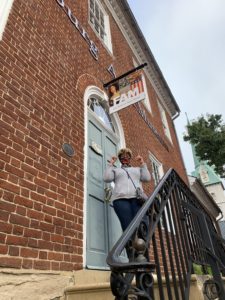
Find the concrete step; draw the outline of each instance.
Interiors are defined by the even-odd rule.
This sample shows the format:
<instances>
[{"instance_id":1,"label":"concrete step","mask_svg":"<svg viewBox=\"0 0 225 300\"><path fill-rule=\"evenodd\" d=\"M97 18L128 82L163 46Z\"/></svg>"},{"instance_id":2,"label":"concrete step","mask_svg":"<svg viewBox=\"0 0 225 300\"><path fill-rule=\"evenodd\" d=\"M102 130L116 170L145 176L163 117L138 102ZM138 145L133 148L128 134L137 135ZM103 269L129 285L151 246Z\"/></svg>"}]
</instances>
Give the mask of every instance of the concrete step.
<instances>
[{"instance_id":1,"label":"concrete step","mask_svg":"<svg viewBox=\"0 0 225 300\"><path fill-rule=\"evenodd\" d=\"M74 285L67 287L64 291L64 297L59 299L62 300L114 300L114 297L111 292L110 285L110 272L108 271L84 270L74 272ZM189 299L198 300L205 300L203 292L203 284L205 280L210 278L206 275L202 276L198 275L191 275L191 282ZM154 294L155 300L160 300L160 296L158 287L158 283L156 275L153 275L154 279ZM167 295L167 291L165 278L163 276L162 280L165 298L165 300L168 300ZM171 285L173 297L174 297L172 279L171 277Z\"/></svg>"},{"instance_id":2,"label":"concrete step","mask_svg":"<svg viewBox=\"0 0 225 300\"><path fill-rule=\"evenodd\" d=\"M111 292L110 283L110 276L111 272L107 271L87 270L81 270L74 273L74 285L68 287L64 290L64 294L65 300L101 300L113 300L114 298Z\"/></svg>"}]
</instances>

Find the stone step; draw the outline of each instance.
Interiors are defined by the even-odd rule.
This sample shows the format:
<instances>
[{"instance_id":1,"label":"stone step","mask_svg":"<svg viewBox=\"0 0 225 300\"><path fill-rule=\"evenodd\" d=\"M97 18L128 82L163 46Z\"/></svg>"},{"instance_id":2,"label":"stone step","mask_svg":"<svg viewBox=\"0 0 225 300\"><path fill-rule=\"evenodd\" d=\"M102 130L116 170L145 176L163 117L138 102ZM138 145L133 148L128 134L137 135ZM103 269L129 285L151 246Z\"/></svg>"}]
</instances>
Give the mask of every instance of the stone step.
<instances>
[{"instance_id":1,"label":"stone step","mask_svg":"<svg viewBox=\"0 0 225 300\"><path fill-rule=\"evenodd\" d=\"M65 288L64 292L64 296L65 300L90 300L88 299L95 300L113 300L114 298L111 291L110 284L110 276L111 272L109 271L86 270L81 270L74 273L74 285Z\"/></svg>"}]
</instances>

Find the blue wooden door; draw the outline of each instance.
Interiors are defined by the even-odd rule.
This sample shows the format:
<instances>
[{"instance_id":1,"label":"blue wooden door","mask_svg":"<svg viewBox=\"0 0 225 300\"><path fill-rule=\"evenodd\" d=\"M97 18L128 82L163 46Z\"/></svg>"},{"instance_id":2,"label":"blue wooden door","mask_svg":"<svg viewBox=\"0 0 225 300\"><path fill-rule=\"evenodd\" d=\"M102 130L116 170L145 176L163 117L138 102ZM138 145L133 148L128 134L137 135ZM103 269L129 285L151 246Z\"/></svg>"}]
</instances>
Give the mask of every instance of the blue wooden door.
<instances>
[{"instance_id":1,"label":"blue wooden door","mask_svg":"<svg viewBox=\"0 0 225 300\"><path fill-rule=\"evenodd\" d=\"M106 258L109 251L120 236L122 232L118 219L113 209L112 204L104 201L104 192L105 184L103 181L103 173L107 165L107 161L112 155L116 155L118 141L114 133L107 129L91 115L89 115L88 126L88 156L87 201L87 268L103 269L107 269Z\"/></svg>"}]
</instances>

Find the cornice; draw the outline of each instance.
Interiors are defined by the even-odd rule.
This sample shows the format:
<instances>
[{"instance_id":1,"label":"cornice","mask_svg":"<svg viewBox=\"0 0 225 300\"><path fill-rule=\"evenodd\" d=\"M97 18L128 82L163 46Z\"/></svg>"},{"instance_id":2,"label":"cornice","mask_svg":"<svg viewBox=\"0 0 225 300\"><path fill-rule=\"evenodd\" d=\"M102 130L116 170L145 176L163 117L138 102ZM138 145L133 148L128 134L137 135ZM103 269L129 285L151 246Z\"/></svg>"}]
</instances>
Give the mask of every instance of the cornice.
<instances>
[{"instance_id":1,"label":"cornice","mask_svg":"<svg viewBox=\"0 0 225 300\"><path fill-rule=\"evenodd\" d=\"M146 41L126 0L103 0L108 8L121 31L133 52L135 57L140 64L147 62L149 64L145 68L145 73L150 82L154 88L157 94L159 99L168 112L172 117L181 111L180 110L158 65Z\"/></svg>"}]
</instances>

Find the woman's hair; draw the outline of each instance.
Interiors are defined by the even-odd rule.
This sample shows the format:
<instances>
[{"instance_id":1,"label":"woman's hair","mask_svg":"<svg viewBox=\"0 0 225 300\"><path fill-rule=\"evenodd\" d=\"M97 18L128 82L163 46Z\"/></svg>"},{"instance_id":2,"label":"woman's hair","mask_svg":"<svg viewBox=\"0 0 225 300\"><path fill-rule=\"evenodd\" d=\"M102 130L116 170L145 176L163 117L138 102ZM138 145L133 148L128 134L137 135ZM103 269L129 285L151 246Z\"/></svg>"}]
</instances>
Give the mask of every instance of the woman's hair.
<instances>
[{"instance_id":1,"label":"woman's hair","mask_svg":"<svg viewBox=\"0 0 225 300\"><path fill-rule=\"evenodd\" d=\"M113 85L114 86L117 92L118 90L119 92L119 84L120 83L116 82L112 84L111 84L108 89L109 91L109 95L112 96L113 94L110 89Z\"/></svg>"},{"instance_id":2,"label":"woman's hair","mask_svg":"<svg viewBox=\"0 0 225 300\"><path fill-rule=\"evenodd\" d=\"M127 154L131 156L129 157L132 157L132 153L131 149L127 148L123 148L121 149L120 149L118 153L118 157L122 156L123 154Z\"/></svg>"}]
</instances>

